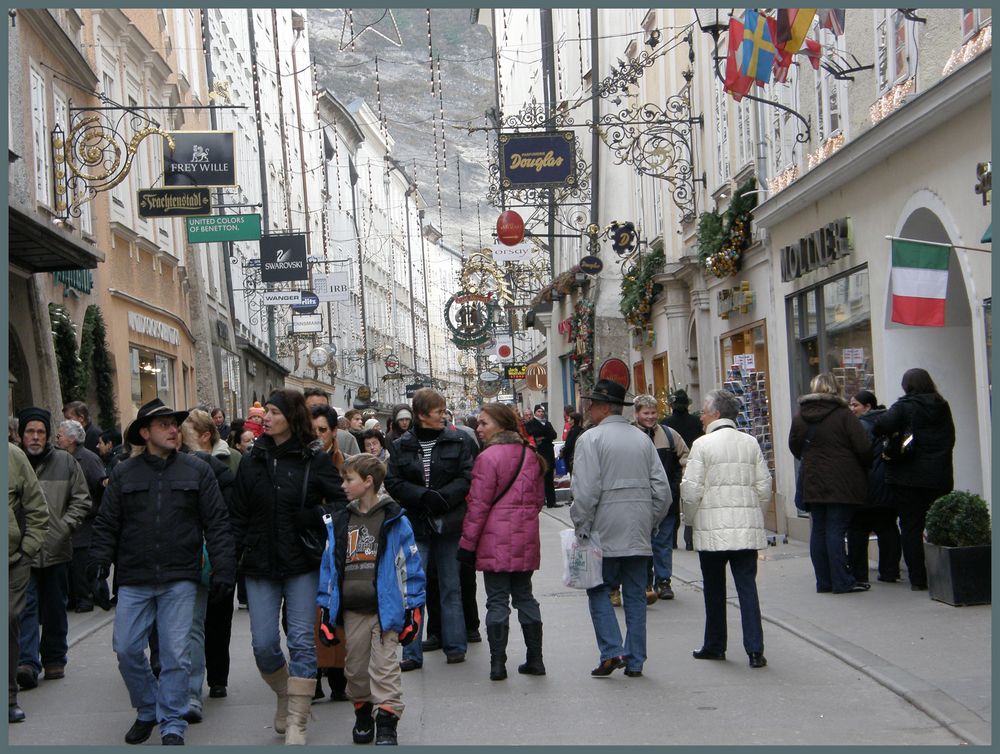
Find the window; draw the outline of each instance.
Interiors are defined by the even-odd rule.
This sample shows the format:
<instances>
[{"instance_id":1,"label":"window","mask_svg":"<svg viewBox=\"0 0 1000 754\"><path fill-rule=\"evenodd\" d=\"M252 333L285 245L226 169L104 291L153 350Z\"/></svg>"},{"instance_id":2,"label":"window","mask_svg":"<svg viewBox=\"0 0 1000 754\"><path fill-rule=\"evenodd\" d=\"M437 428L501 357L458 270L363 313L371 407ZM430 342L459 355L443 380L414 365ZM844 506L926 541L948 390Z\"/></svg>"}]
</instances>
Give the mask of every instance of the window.
<instances>
[{"instance_id":1,"label":"window","mask_svg":"<svg viewBox=\"0 0 1000 754\"><path fill-rule=\"evenodd\" d=\"M737 144L737 165L740 170L754 159L753 143L753 137L751 125L751 115L753 104L750 100L742 99L736 106Z\"/></svg>"},{"instance_id":2,"label":"window","mask_svg":"<svg viewBox=\"0 0 1000 754\"><path fill-rule=\"evenodd\" d=\"M134 346L130 350L131 380L131 399L137 409L154 398L160 398L166 405L173 405L174 383L173 377L174 359Z\"/></svg>"},{"instance_id":3,"label":"window","mask_svg":"<svg viewBox=\"0 0 1000 754\"><path fill-rule=\"evenodd\" d=\"M819 142L823 142L842 131L846 122L846 115L843 111L847 103L846 81L839 80L822 68L816 75L817 119ZM825 49L832 49L840 56L846 56L845 36L834 36L829 30L821 29L819 40Z\"/></svg>"},{"instance_id":4,"label":"window","mask_svg":"<svg viewBox=\"0 0 1000 754\"><path fill-rule=\"evenodd\" d=\"M51 187L49 141L49 134L47 112L46 84L44 76L32 66L30 71L31 91L31 108L35 182L35 197L37 201L47 205L52 203L50 191Z\"/></svg>"},{"instance_id":5,"label":"window","mask_svg":"<svg viewBox=\"0 0 1000 754\"><path fill-rule=\"evenodd\" d=\"M897 9L877 9L875 14L876 75L879 96L899 82L910 76L910 62L915 56L916 49L914 36L911 32L911 25Z\"/></svg>"},{"instance_id":6,"label":"window","mask_svg":"<svg viewBox=\"0 0 1000 754\"><path fill-rule=\"evenodd\" d=\"M720 183L729 180L731 172L728 138L728 112L726 92L723 88L723 83L716 78L714 85L715 122L716 132L716 153L717 177Z\"/></svg>"},{"instance_id":7,"label":"window","mask_svg":"<svg viewBox=\"0 0 1000 754\"><path fill-rule=\"evenodd\" d=\"M991 23L991 8L983 8L981 9L961 9L961 23L963 40L967 40L973 36L983 27Z\"/></svg>"},{"instance_id":8,"label":"window","mask_svg":"<svg viewBox=\"0 0 1000 754\"><path fill-rule=\"evenodd\" d=\"M801 145L796 140L801 123L795 116L783 110L768 107L760 109L766 112L768 150L771 176L775 176L798 164ZM797 72L794 65L788 74L786 83L782 84L773 81L766 86L767 98L784 105L794 111L799 111Z\"/></svg>"},{"instance_id":9,"label":"window","mask_svg":"<svg viewBox=\"0 0 1000 754\"><path fill-rule=\"evenodd\" d=\"M863 267L791 296L786 301L789 322L790 364L793 393L802 394L808 392L810 380L821 372L831 372L841 390L842 397L847 398L862 389L872 390L874 386L874 370L871 333L871 318L868 269Z\"/></svg>"},{"instance_id":10,"label":"window","mask_svg":"<svg viewBox=\"0 0 1000 754\"><path fill-rule=\"evenodd\" d=\"M200 96L201 92L198 62L198 55L200 51L200 37L199 18L195 15L201 12L191 9L186 10L188 27L187 31L188 41L187 49L184 54L188 55L188 76L194 96Z\"/></svg>"},{"instance_id":11,"label":"window","mask_svg":"<svg viewBox=\"0 0 1000 754\"><path fill-rule=\"evenodd\" d=\"M189 68L189 43L187 31L188 18L187 11L183 9L175 9L173 13L174 29L174 36L176 56L178 72L182 77L190 83L191 79Z\"/></svg>"}]
</instances>

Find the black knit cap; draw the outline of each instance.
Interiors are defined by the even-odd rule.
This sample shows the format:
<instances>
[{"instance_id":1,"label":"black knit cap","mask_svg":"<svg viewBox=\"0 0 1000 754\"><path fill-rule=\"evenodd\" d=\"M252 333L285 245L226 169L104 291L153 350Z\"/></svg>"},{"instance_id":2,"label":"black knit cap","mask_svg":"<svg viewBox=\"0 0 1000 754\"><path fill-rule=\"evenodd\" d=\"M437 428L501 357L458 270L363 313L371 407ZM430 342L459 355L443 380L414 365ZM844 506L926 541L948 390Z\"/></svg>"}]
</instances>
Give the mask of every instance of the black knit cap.
<instances>
[{"instance_id":1,"label":"black knit cap","mask_svg":"<svg viewBox=\"0 0 1000 754\"><path fill-rule=\"evenodd\" d=\"M27 423L31 421L41 421L45 427L47 437L51 438L51 414L49 411L39 407L28 407L20 411L17 416L18 422L18 435L23 436Z\"/></svg>"},{"instance_id":2,"label":"black knit cap","mask_svg":"<svg viewBox=\"0 0 1000 754\"><path fill-rule=\"evenodd\" d=\"M274 391L265 402L265 405L268 404L274 405L286 418L290 418L290 414L291 410L283 392L281 391Z\"/></svg>"}]
</instances>

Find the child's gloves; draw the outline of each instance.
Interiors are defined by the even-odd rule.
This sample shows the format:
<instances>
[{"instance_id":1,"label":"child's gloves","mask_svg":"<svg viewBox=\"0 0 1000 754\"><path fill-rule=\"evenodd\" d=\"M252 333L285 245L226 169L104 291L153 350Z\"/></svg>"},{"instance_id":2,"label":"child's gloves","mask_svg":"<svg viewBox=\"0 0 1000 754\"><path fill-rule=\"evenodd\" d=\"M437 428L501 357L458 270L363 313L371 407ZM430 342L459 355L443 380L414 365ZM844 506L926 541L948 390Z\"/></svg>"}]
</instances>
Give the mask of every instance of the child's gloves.
<instances>
[{"instance_id":1,"label":"child's gloves","mask_svg":"<svg viewBox=\"0 0 1000 754\"><path fill-rule=\"evenodd\" d=\"M413 641L420 634L420 630L422 618L422 611L420 606L415 608L407 609L404 614L404 625L398 636L400 645L405 647Z\"/></svg>"},{"instance_id":2,"label":"child's gloves","mask_svg":"<svg viewBox=\"0 0 1000 754\"><path fill-rule=\"evenodd\" d=\"M339 644L339 640L336 635L335 631L335 627L328 608L323 608L321 615L321 621L319 627L319 635L320 643L327 648Z\"/></svg>"}]
</instances>

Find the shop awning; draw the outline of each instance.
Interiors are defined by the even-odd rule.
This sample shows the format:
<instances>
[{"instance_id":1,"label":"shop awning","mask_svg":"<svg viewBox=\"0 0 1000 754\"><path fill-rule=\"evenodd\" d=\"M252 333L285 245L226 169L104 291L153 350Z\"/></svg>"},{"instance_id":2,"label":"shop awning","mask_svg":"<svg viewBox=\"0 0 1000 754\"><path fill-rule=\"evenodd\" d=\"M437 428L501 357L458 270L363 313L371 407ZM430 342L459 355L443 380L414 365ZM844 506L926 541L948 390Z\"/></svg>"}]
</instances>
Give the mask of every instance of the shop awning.
<instances>
[{"instance_id":1,"label":"shop awning","mask_svg":"<svg viewBox=\"0 0 1000 754\"><path fill-rule=\"evenodd\" d=\"M104 255L91 245L59 227L42 222L23 206L9 204L9 228L8 235L9 263L34 273L96 268L99 263L104 261Z\"/></svg>"},{"instance_id":2,"label":"shop awning","mask_svg":"<svg viewBox=\"0 0 1000 754\"><path fill-rule=\"evenodd\" d=\"M987 243L992 243L992 223L987 228L982 237L980 242Z\"/></svg>"}]
</instances>

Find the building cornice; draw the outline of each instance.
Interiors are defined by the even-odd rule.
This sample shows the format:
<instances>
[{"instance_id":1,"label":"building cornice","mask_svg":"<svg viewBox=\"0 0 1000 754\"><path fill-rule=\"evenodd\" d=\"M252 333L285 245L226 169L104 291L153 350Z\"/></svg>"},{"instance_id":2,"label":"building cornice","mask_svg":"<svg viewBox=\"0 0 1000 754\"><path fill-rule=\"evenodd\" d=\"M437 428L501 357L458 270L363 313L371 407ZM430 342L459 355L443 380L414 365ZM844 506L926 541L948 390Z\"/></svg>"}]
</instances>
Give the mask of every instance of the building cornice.
<instances>
[{"instance_id":1,"label":"building cornice","mask_svg":"<svg viewBox=\"0 0 1000 754\"><path fill-rule=\"evenodd\" d=\"M33 28L41 34L47 43L62 59L67 65L73 76L77 79L93 88L97 87L99 80L93 67L52 15L49 10L41 9L22 8L18 10L18 16L31 24Z\"/></svg>"},{"instance_id":2,"label":"building cornice","mask_svg":"<svg viewBox=\"0 0 1000 754\"><path fill-rule=\"evenodd\" d=\"M847 144L818 166L807 172L783 190L760 204L753 212L754 223L763 227L770 227L788 218L878 166L891 156L978 102L989 99L991 92L991 51L987 50L974 60L963 66L905 104L878 124Z\"/></svg>"}]
</instances>

